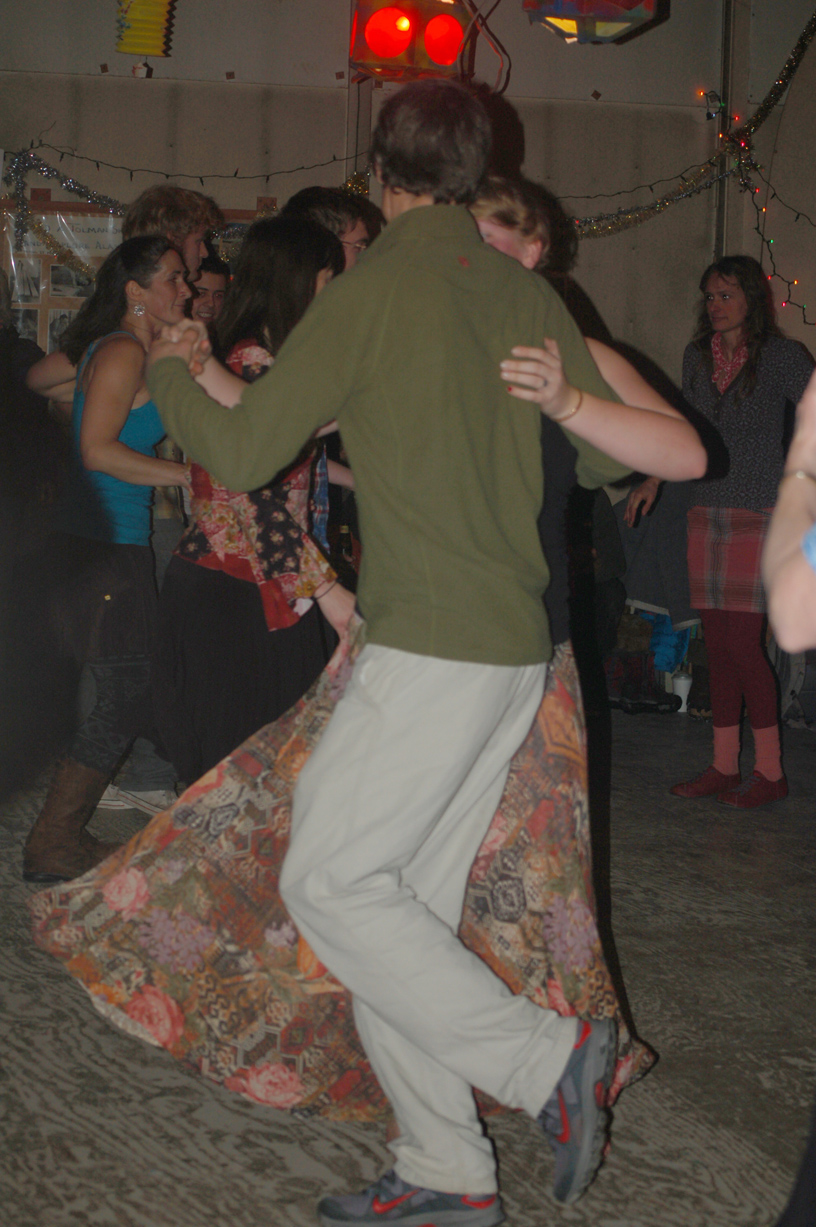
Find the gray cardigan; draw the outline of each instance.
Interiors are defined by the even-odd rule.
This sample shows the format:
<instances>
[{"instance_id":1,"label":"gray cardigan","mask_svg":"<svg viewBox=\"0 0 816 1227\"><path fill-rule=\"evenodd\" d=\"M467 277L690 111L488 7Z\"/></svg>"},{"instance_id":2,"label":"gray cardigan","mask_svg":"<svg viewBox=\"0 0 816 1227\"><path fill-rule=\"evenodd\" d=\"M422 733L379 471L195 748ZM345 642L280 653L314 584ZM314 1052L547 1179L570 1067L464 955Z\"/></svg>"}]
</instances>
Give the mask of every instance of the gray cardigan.
<instances>
[{"instance_id":1,"label":"gray cardigan","mask_svg":"<svg viewBox=\"0 0 816 1227\"><path fill-rule=\"evenodd\" d=\"M736 393L745 379L745 367L721 396L712 379L712 359L694 341L686 347L683 364L683 393L686 400L712 423L721 435L731 461L726 475L718 478L704 478L690 485L690 505L728 507L760 511L775 504L785 457L786 406L798 403L812 372L814 360L802 344L786 338L771 336L762 344L754 387L742 400L737 400Z\"/></svg>"}]
</instances>

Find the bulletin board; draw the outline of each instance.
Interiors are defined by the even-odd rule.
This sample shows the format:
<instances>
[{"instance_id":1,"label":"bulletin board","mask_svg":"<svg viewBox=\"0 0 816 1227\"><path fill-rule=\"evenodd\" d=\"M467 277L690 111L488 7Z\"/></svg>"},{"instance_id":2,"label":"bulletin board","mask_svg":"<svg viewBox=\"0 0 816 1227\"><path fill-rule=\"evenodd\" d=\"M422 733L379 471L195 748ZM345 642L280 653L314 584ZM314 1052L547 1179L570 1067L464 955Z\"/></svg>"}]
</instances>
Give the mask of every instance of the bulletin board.
<instances>
[{"instance_id":1,"label":"bulletin board","mask_svg":"<svg viewBox=\"0 0 816 1227\"><path fill-rule=\"evenodd\" d=\"M33 340L48 354L58 349L60 337L92 291L93 285L91 275L121 241L122 218L88 205L59 202L43 206L41 212L32 208L30 217L70 254L70 265L66 256L53 255L43 240L29 229L26 233L22 251L15 251L15 223L12 200L5 198L0 201L1 248L0 265L8 277L11 289L13 322L19 335ZM275 202L271 200L259 210L225 210L226 230L218 236L216 247L219 256L229 264L233 262L247 228L252 221L275 210Z\"/></svg>"},{"instance_id":2,"label":"bulletin board","mask_svg":"<svg viewBox=\"0 0 816 1227\"><path fill-rule=\"evenodd\" d=\"M8 276L11 292L13 322L20 336L33 340L48 354L58 349L61 335L92 291L93 283L90 274L79 270L79 262L95 271L121 240L122 218L94 210L67 204L53 206L48 212L32 213L32 217L73 257L70 266L61 258L50 253L44 242L29 230L26 234L22 251L15 251L14 215L5 209L0 216L2 223L2 249L0 264Z\"/></svg>"}]
</instances>

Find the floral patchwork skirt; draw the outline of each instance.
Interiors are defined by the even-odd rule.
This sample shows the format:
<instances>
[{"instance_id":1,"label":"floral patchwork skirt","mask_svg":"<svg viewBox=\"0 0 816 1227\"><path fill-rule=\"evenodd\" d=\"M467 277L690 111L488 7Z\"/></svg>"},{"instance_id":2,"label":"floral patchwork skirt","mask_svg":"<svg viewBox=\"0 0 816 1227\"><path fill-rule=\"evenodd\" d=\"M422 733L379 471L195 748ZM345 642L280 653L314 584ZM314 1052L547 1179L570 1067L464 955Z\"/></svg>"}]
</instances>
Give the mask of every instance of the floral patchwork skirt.
<instances>
[{"instance_id":1,"label":"floral patchwork skirt","mask_svg":"<svg viewBox=\"0 0 816 1227\"><path fill-rule=\"evenodd\" d=\"M186 1065L259 1103L337 1120L369 1120L388 1115L388 1105L363 1052L354 1026L350 997L299 936L278 894L278 880L288 841L291 800L295 782L345 686L365 635L362 623L305 696L287 714L246 741L114 855L80 879L36 894L31 902L36 942L64 962L108 1019L131 1034L163 1047ZM625 1026L596 928L590 860L585 727L575 662L568 644L558 649L537 718L512 764L503 798L471 870L459 937L516 992L562 1014L618 1020L618 1060L611 1096L648 1071L656 1057Z\"/></svg>"}]
</instances>

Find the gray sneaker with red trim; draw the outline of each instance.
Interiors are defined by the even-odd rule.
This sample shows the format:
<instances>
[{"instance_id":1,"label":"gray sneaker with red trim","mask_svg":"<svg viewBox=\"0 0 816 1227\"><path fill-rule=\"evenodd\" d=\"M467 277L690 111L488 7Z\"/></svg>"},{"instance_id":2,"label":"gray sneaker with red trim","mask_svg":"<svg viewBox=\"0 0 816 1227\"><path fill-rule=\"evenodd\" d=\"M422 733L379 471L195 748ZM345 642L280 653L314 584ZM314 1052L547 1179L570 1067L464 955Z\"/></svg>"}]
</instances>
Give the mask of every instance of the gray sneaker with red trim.
<instances>
[{"instance_id":1,"label":"gray sneaker with red trim","mask_svg":"<svg viewBox=\"0 0 816 1227\"><path fill-rule=\"evenodd\" d=\"M576 1042L561 1078L537 1119L546 1134L555 1154L554 1197L560 1203L571 1204L581 1196L595 1177L602 1161L610 1115L606 1103L616 1061L616 1026L611 1019L595 1021L579 1021Z\"/></svg>"},{"instance_id":2,"label":"gray sneaker with red trim","mask_svg":"<svg viewBox=\"0 0 816 1227\"><path fill-rule=\"evenodd\" d=\"M499 1194L468 1195L439 1192L407 1184L391 1169L361 1193L322 1199L318 1205L318 1214L322 1227L346 1227L352 1223L362 1227L377 1224L398 1227L493 1227L505 1221Z\"/></svg>"}]
</instances>

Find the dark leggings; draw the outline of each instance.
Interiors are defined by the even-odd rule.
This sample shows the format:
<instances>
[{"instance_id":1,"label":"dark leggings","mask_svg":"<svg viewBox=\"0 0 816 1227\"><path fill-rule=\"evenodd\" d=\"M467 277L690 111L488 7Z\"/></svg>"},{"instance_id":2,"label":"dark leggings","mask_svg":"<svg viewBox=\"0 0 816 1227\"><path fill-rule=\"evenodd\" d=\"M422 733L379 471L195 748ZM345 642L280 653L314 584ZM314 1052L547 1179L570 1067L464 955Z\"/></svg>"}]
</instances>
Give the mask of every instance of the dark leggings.
<instances>
[{"instance_id":1,"label":"dark leggings","mask_svg":"<svg viewBox=\"0 0 816 1227\"><path fill-rule=\"evenodd\" d=\"M713 724L717 727L731 727L739 724L744 696L751 727L757 729L768 728L776 724L778 719L777 680L765 652L763 641L764 614L701 608L700 612L708 657Z\"/></svg>"},{"instance_id":2,"label":"dark leggings","mask_svg":"<svg viewBox=\"0 0 816 1227\"><path fill-rule=\"evenodd\" d=\"M73 660L81 675L84 715L67 752L69 756L98 771L111 774L132 741L148 725L150 662L155 631L156 602L152 555L148 546L104 542L65 533L54 533L48 544L46 564L50 579L54 630L62 655Z\"/></svg>"},{"instance_id":3,"label":"dark leggings","mask_svg":"<svg viewBox=\"0 0 816 1227\"><path fill-rule=\"evenodd\" d=\"M67 752L70 757L105 774L112 775L116 766L136 736L145 727L149 712L148 704L150 673L150 659L146 656L91 660L84 665L82 682L92 690L92 708L82 722Z\"/></svg>"}]
</instances>

